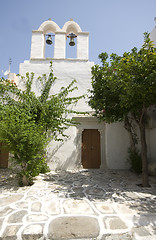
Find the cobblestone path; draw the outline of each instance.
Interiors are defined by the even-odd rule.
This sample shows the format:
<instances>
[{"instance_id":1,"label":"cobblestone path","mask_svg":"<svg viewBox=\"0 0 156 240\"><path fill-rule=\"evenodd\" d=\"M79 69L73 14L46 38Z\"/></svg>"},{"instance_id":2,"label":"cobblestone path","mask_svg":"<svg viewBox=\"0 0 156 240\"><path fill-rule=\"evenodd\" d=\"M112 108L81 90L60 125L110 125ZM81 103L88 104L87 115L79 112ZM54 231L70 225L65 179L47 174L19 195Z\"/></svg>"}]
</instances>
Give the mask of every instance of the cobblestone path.
<instances>
[{"instance_id":1,"label":"cobblestone path","mask_svg":"<svg viewBox=\"0 0 156 240\"><path fill-rule=\"evenodd\" d=\"M54 239L56 240L67 239L118 240L156 240L156 178L150 177L151 188L140 188L137 184L141 183L141 178L128 171L83 170L77 171L51 172L43 175L39 175L36 179L34 185L27 187L18 187L15 175L8 170L0 170L0 240L25 240L34 239L39 240Z\"/></svg>"}]
</instances>

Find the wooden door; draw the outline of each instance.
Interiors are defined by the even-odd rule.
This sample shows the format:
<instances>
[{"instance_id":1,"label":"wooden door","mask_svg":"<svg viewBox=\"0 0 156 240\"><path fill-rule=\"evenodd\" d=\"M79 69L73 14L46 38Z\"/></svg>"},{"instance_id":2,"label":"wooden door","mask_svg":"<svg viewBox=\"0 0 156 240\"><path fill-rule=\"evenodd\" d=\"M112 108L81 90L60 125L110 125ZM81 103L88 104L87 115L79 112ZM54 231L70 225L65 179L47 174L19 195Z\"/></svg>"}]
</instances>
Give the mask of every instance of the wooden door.
<instances>
[{"instance_id":1,"label":"wooden door","mask_svg":"<svg viewBox=\"0 0 156 240\"><path fill-rule=\"evenodd\" d=\"M96 129L85 129L82 134L82 162L83 168L100 168L101 160L100 140L100 134L98 130Z\"/></svg>"}]
</instances>

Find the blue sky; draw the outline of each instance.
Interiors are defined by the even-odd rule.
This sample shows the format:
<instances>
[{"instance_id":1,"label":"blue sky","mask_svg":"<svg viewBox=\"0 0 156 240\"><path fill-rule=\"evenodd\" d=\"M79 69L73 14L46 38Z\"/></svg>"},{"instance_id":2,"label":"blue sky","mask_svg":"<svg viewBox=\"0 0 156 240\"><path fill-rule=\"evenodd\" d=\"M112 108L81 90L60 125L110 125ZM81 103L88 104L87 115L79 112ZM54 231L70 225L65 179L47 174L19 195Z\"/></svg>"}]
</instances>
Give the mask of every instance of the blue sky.
<instances>
[{"instance_id":1,"label":"blue sky","mask_svg":"<svg viewBox=\"0 0 156 240\"><path fill-rule=\"evenodd\" d=\"M30 56L30 51L32 30L37 30L42 23L50 18L62 28L65 22L67 22L71 18L78 23L83 31L88 31L90 34L89 60L99 64L98 56L101 52L116 53L120 55L134 47L140 48L143 42L143 33L147 31L151 32L155 25L154 18L156 15L156 0L77 0L0 0L0 7L1 11L0 18L0 77L3 76L2 70L8 70L9 58L12 58L11 71L12 72L18 73L19 69L19 64L25 60L29 60Z\"/></svg>"}]
</instances>

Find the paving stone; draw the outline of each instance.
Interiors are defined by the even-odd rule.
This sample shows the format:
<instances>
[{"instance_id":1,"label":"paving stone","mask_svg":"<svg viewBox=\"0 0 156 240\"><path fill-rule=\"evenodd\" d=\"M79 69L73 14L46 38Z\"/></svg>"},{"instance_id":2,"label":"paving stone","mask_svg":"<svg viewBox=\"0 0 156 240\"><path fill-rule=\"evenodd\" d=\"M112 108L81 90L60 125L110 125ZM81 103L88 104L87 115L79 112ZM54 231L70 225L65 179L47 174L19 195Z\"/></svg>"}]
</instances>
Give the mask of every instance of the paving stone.
<instances>
[{"instance_id":1,"label":"paving stone","mask_svg":"<svg viewBox=\"0 0 156 240\"><path fill-rule=\"evenodd\" d=\"M149 236L141 236L143 237L137 236L133 236L133 240L155 240L156 238L156 236L155 235L151 236L153 235Z\"/></svg>"},{"instance_id":2,"label":"paving stone","mask_svg":"<svg viewBox=\"0 0 156 240\"><path fill-rule=\"evenodd\" d=\"M132 240L132 239L131 235L127 234L111 234L109 235L104 235L101 240Z\"/></svg>"},{"instance_id":3,"label":"paving stone","mask_svg":"<svg viewBox=\"0 0 156 240\"><path fill-rule=\"evenodd\" d=\"M137 227L132 229L132 232L134 232L134 235L137 236L137 235L142 237L143 236L147 236L151 235L147 229L144 227L143 226L139 227L137 229Z\"/></svg>"},{"instance_id":4,"label":"paving stone","mask_svg":"<svg viewBox=\"0 0 156 240\"><path fill-rule=\"evenodd\" d=\"M22 208L27 209L28 207L28 203L24 201L22 201L17 203L14 205L18 208Z\"/></svg>"},{"instance_id":5,"label":"paving stone","mask_svg":"<svg viewBox=\"0 0 156 240\"><path fill-rule=\"evenodd\" d=\"M28 196L30 197L26 197L25 201L28 202L32 202L37 201L37 198L36 198L32 196Z\"/></svg>"},{"instance_id":6,"label":"paving stone","mask_svg":"<svg viewBox=\"0 0 156 240\"><path fill-rule=\"evenodd\" d=\"M20 210L22 211L18 211L14 213L9 217L8 222L9 223L21 223L23 219L23 218L27 213L27 211L25 210Z\"/></svg>"},{"instance_id":7,"label":"paving stone","mask_svg":"<svg viewBox=\"0 0 156 240\"><path fill-rule=\"evenodd\" d=\"M3 217L7 215L13 211L15 211L13 209L9 207L6 207L0 210L0 217Z\"/></svg>"},{"instance_id":8,"label":"paving stone","mask_svg":"<svg viewBox=\"0 0 156 240\"><path fill-rule=\"evenodd\" d=\"M149 198L148 199L152 197L152 193L139 193L138 192L139 196L146 198L145 199Z\"/></svg>"},{"instance_id":9,"label":"paving stone","mask_svg":"<svg viewBox=\"0 0 156 240\"><path fill-rule=\"evenodd\" d=\"M30 190L27 194L27 196L36 196L38 192L38 189L34 190Z\"/></svg>"},{"instance_id":10,"label":"paving stone","mask_svg":"<svg viewBox=\"0 0 156 240\"><path fill-rule=\"evenodd\" d=\"M104 223L107 229L116 230L123 229L127 229L127 227L125 223L118 217L106 217L108 218L104 218Z\"/></svg>"},{"instance_id":11,"label":"paving stone","mask_svg":"<svg viewBox=\"0 0 156 240\"><path fill-rule=\"evenodd\" d=\"M49 214L51 215L55 215L60 213L59 202L58 200L53 200L49 202L46 202L44 205L44 211Z\"/></svg>"},{"instance_id":12,"label":"paving stone","mask_svg":"<svg viewBox=\"0 0 156 240\"><path fill-rule=\"evenodd\" d=\"M48 237L51 239L59 239L59 240L63 239L86 238L86 237L90 239L97 237L99 234L99 225L97 219L90 217L78 216L80 217L74 217L68 216L70 217L59 217L51 221L50 225L49 226L49 233ZM60 230L61 228L61 232Z\"/></svg>"},{"instance_id":13,"label":"paving stone","mask_svg":"<svg viewBox=\"0 0 156 240\"><path fill-rule=\"evenodd\" d=\"M33 186L32 188L34 189L35 188L43 188L43 190L46 186L46 182L40 181L36 181Z\"/></svg>"},{"instance_id":14,"label":"paving stone","mask_svg":"<svg viewBox=\"0 0 156 240\"><path fill-rule=\"evenodd\" d=\"M84 198L85 196L85 194L83 193L69 193L64 195L67 197L68 199L68 197L73 198Z\"/></svg>"},{"instance_id":15,"label":"paving stone","mask_svg":"<svg viewBox=\"0 0 156 240\"><path fill-rule=\"evenodd\" d=\"M39 224L32 224L28 226L27 226L23 232L22 235L22 240L36 240L43 239L43 225Z\"/></svg>"},{"instance_id":16,"label":"paving stone","mask_svg":"<svg viewBox=\"0 0 156 240\"><path fill-rule=\"evenodd\" d=\"M70 200L66 200L63 204L64 209L67 214L94 214L94 212L88 203L84 200L80 200L68 199Z\"/></svg>"},{"instance_id":17,"label":"paving stone","mask_svg":"<svg viewBox=\"0 0 156 240\"><path fill-rule=\"evenodd\" d=\"M128 206L127 206L124 204L118 204L116 205L118 210L118 211L122 213L122 214L131 215L133 216L137 214L139 212L135 209L133 209Z\"/></svg>"},{"instance_id":18,"label":"paving stone","mask_svg":"<svg viewBox=\"0 0 156 240\"><path fill-rule=\"evenodd\" d=\"M48 188L52 190L56 190L59 186L60 187L59 185L55 184L48 184Z\"/></svg>"},{"instance_id":19,"label":"paving stone","mask_svg":"<svg viewBox=\"0 0 156 240\"><path fill-rule=\"evenodd\" d=\"M42 189L40 190L42 191L38 191L36 195L38 198L41 198L46 195L47 191Z\"/></svg>"},{"instance_id":20,"label":"paving stone","mask_svg":"<svg viewBox=\"0 0 156 240\"><path fill-rule=\"evenodd\" d=\"M0 201L0 207L3 207L15 202L19 200L24 196L20 194L13 194L13 195L1 198Z\"/></svg>"},{"instance_id":21,"label":"paving stone","mask_svg":"<svg viewBox=\"0 0 156 240\"><path fill-rule=\"evenodd\" d=\"M85 181L74 181L73 184L75 186L81 186L85 184Z\"/></svg>"},{"instance_id":22,"label":"paving stone","mask_svg":"<svg viewBox=\"0 0 156 240\"><path fill-rule=\"evenodd\" d=\"M84 189L82 188L84 187L74 187L73 186L72 191L78 193L82 193Z\"/></svg>"},{"instance_id":23,"label":"paving stone","mask_svg":"<svg viewBox=\"0 0 156 240\"><path fill-rule=\"evenodd\" d=\"M46 215L40 214L31 214L27 216L26 220L29 222L44 222L48 220L48 217Z\"/></svg>"},{"instance_id":24,"label":"paving stone","mask_svg":"<svg viewBox=\"0 0 156 240\"><path fill-rule=\"evenodd\" d=\"M114 212L113 208L108 204L104 203L96 203L95 206L97 209L98 210L102 213L105 214L113 214Z\"/></svg>"},{"instance_id":25,"label":"paving stone","mask_svg":"<svg viewBox=\"0 0 156 240\"><path fill-rule=\"evenodd\" d=\"M133 192L125 192L125 195L129 198L134 199L132 200L136 199L135 200L139 198L138 194L137 194Z\"/></svg>"},{"instance_id":26,"label":"paving stone","mask_svg":"<svg viewBox=\"0 0 156 240\"><path fill-rule=\"evenodd\" d=\"M2 236L2 239L7 240L16 240L17 239L16 235L22 225L10 225L12 226L8 226L6 227L4 232Z\"/></svg>"},{"instance_id":27,"label":"paving stone","mask_svg":"<svg viewBox=\"0 0 156 240\"><path fill-rule=\"evenodd\" d=\"M94 195L95 197L98 196L104 196L105 193L103 189L99 188L91 188L86 190L85 189L85 193L88 195Z\"/></svg>"},{"instance_id":28,"label":"paving stone","mask_svg":"<svg viewBox=\"0 0 156 240\"><path fill-rule=\"evenodd\" d=\"M4 219L2 218L0 218L0 230L1 230L3 222Z\"/></svg>"},{"instance_id":29,"label":"paving stone","mask_svg":"<svg viewBox=\"0 0 156 240\"><path fill-rule=\"evenodd\" d=\"M31 211L36 212L40 212L42 204L39 202L34 202L36 203L32 203L31 210Z\"/></svg>"},{"instance_id":30,"label":"paving stone","mask_svg":"<svg viewBox=\"0 0 156 240\"><path fill-rule=\"evenodd\" d=\"M140 212L140 215L135 217L134 215L134 224L138 226L146 226L152 224L150 225L156 226L156 216L155 214L151 215L153 214L141 214Z\"/></svg>"},{"instance_id":31,"label":"paving stone","mask_svg":"<svg viewBox=\"0 0 156 240\"><path fill-rule=\"evenodd\" d=\"M53 193L50 193L46 196L42 197L42 202L45 207L47 203L48 202L52 200L50 199L58 200L58 198L57 194Z\"/></svg>"},{"instance_id":32,"label":"paving stone","mask_svg":"<svg viewBox=\"0 0 156 240\"><path fill-rule=\"evenodd\" d=\"M73 183L73 181L71 180L64 180L64 183L72 185Z\"/></svg>"}]
</instances>

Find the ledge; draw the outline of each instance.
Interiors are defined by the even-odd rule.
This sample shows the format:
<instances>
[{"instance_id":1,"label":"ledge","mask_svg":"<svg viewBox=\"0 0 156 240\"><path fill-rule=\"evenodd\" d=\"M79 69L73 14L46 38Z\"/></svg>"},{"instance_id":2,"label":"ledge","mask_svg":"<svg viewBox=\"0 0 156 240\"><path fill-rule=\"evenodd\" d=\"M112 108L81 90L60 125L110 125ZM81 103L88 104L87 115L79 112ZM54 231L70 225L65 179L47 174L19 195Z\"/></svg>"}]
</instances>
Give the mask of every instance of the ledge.
<instances>
[{"instance_id":1,"label":"ledge","mask_svg":"<svg viewBox=\"0 0 156 240\"><path fill-rule=\"evenodd\" d=\"M78 32L77 36L78 35L87 35L88 37L89 33L90 32Z\"/></svg>"},{"instance_id":2,"label":"ledge","mask_svg":"<svg viewBox=\"0 0 156 240\"><path fill-rule=\"evenodd\" d=\"M32 33L42 33L43 35L43 31L36 30L32 30Z\"/></svg>"},{"instance_id":3,"label":"ledge","mask_svg":"<svg viewBox=\"0 0 156 240\"><path fill-rule=\"evenodd\" d=\"M70 58L30 58L30 61L70 61L77 62L75 61L82 62L80 61L84 62L82 61L88 62L89 60L88 59L84 59Z\"/></svg>"},{"instance_id":4,"label":"ledge","mask_svg":"<svg viewBox=\"0 0 156 240\"><path fill-rule=\"evenodd\" d=\"M84 114L79 114L75 116L73 116L73 119L76 121L81 123L86 122L98 123L100 125L105 125L105 122L99 122L99 119L95 116L91 115L95 112L89 112L87 113L83 115Z\"/></svg>"}]
</instances>

